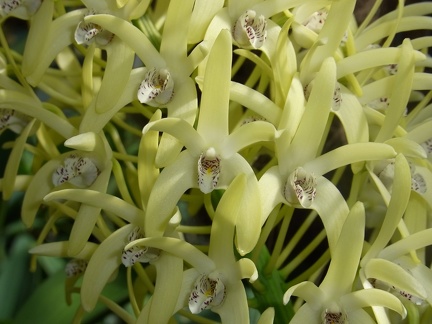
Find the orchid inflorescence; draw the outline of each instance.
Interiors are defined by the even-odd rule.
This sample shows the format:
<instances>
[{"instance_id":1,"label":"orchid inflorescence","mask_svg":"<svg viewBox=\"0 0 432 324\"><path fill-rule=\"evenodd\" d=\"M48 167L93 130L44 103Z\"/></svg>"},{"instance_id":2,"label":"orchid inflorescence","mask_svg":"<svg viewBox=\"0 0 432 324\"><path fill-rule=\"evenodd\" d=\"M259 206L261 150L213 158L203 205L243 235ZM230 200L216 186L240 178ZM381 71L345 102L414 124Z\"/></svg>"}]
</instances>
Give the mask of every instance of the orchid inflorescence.
<instances>
[{"instance_id":1,"label":"orchid inflorescence","mask_svg":"<svg viewBox=\"0 0 432 324\"><path fill-rule=\"evenodd\" d=\"M0 15L4 28L25 20L25 44L21 50L14 47L3 27L0 35L0 136L7 136L2 149L7 152L0 189L5 202L22 193L21 220L36 235L33 243L31 268L34 272L42 255L64 261L66 302L75 304L74 322L79 322L98 305L128 323L388 323L427 322L432 315L431 227L432 197L432 115L431 2L408 4L399 0L395 9L379 16L380 0L376 0L365 18L355 20L356 0L211 0L119 0L45 1L0 0ZM125 289L107 293L114 282Z\"/></svg>"}]
</instances>

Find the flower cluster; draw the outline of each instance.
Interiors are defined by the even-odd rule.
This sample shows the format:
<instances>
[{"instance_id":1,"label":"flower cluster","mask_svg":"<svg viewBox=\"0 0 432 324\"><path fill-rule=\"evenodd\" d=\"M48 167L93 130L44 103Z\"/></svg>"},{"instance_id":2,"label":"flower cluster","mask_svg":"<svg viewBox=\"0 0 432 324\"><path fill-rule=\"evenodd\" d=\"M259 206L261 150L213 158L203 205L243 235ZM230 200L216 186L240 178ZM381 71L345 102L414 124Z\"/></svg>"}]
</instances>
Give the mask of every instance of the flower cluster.
<instances>
[{"instance_id":1,"label":"flower cluster","mask_svg":"<svg viewBox=\"0 0 432 324\"><path fill-rule=\"evenodd\" d=\"M2 148L5 158L0 185L3 200L7 201L22 193L21 220L36 236L31 250L33 271L42 255L64 260L66 301L72 304L79 293L74 321L79 322L99 304L126 323L347 323L395 323L430 318L432 311L431 229L432 195L432 69L431 2L403 5L378 17L379 0L361 22L355 19L356 0L310 0L175 0L167 1L127 0L35 1L1 0L0 65L0 136L5 136ZM26 19L24 48L14 48L5 30ZM125 288L115 293L106 292L114 282Z\"/></svg>"}]
</instances>

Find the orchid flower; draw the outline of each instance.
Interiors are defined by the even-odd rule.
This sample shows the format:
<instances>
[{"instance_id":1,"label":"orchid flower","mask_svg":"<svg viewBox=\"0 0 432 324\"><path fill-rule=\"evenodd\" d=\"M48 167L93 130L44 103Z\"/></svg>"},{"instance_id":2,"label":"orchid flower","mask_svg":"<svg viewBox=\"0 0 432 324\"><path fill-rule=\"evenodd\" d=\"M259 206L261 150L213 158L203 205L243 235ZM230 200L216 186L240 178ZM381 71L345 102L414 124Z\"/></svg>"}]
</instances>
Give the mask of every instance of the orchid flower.
<instances>
[{"instance_id":1,"label":"orchid flower","mask_svg":"<svg viewBox=\"0 0 432 324\"><path fill-rule=\"evenodd\" d=\"M303 114L295 134L289 129L283 130L276 140L277 149L278 165L269 168L259 180L259 184L262 202L262 213L266 218L278 203L290 204L295 207L308 208L316 210L320 216L326 230L331 251L335 246L342 226L348 213L348 208L338 189L328 180L323 175L344 165L367 160L379 160L395 156L395 152L389 145L378 145L370 143L360 143L345 145L334 150L317 157L317 149L324 130L326 121L332 105L336 72L334 59L329 58L324 61L320 70L317 75Z\"/></svg>"},{"instance_id":2,"label":"orchid flower","mask_svg":"<svg viewBox=\"0 0 432 324\"><path fill-rule=\"evenodd\" d=\"M303 299L307 302L301 306L290 323L374 323L369 314L361 308L367 307L382 306L398 312L402 317L406 317L406 310L400 301L390 293L377 289L372 288L352 291L360 259L363 246L365 221L364 208L361 203L356 203L352 208L342 228L339 239L334 249L329 267L323 280L319 286L309 281L300 283L288 289L284 296L284 303L288 302L293 294Z\"/></svg>"},{"instance_id":3,"label":"orchid flower","mask_svg":"<svg viewBox=\"0 0 432 324\"><path fill-rule=\"evenodd\" d=\"M76 149L76 151L68 152L46 163L33 178L28 188L23 202L22 211L22 220L28 227L33 224L36 214L45 196L55 188L57 189L70 187L87 188L105 192L107 187L112 168L111 155L112 153L106 141L99 135L92 133L78 135L67 140L65 145ZM101 209L88 205L82 205L76 217L70 236L69 252L72 257L83 249L93 229Z\"/></svg>"},{"instance_id":4,"label":"orchid flower","mask_svg":"<svg viewBox=\"0 0 432 324\"><path fill-rule=\"evenodd\" d=\"M137 240L128 245L126 249L137 246L158 248L182 259L193 267L183 272L182 288L178 296L171 294L165 295L169 304L173 298L178 302L174 312L188 304L189 311L195 314L199 313L205 309L209 309L219 314L223 323L249 323L249 319L246 292L241 280L247 278L251 281L256 280L258 275L255 266L250 259L244 258L236 260L233 248L234 230L242 207L246 202L247 178L245 174L240 174L231 183L223 195L216 210L212 226L208 256L204 254L192 245L182 240L166 237L150 237Z\"/></svg>"},{"instance_id":5,"label":"orchid flower","mask_svg":"<svg viewBox=\"0 0 432 324\"><path fill-rule=\"evenodd\" d=\"M229 88L231 61L231 44L229 31L222 31L210 53L204 80L200 112L196 130L184 120L176 118L167 118L147 124L143 129L144 133L153 130L164 131L178 138L187 147L176 160L162 171L155 183L149 199L146 222L146 231L150 236L159 235L164 231L164 227L182 194L189 188L199 188L205 195L218 188L226 188L235 176L241 173L247 174L248 184L247 190L250 197L250 203L241 214L238 219L237 236L237 246L241 254L245 254L252 249L258 238L263 221L260 214L257 181L252 169L246 160L237 152L242 148L254 143L271 140L274 136L274 128L270 123L261 121L254 122L241 126L230 134L228 132L228 114ZM171 193L168 197L162 193L167 191Z\"/></svg>"}]
</instances>

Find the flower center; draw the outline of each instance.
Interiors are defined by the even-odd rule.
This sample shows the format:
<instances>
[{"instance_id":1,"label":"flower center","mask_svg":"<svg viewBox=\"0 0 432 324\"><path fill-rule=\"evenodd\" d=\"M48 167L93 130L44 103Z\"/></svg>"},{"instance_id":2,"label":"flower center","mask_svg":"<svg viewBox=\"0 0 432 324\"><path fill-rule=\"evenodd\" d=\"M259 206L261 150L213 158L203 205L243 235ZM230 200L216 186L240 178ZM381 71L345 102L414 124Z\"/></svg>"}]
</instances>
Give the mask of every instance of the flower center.
<instances>
[{"instance_id":1,"label":"flower center","mask_svg":"<svg viewBox=\"0 0 432 324\"><path fill-rule=\"evenodd\" d=\"M198 161L198 185L200 189L203 193L208 193L214 190L217 185L219 180L220 170L220 158L216 154L215 148L209 148L206 152L201 154Z\"/></svg>"},{"instance_id":2,"label":"flower center","mask_svg":"<svg viewBox=\"0 0 432 324\"><path fill-rule=\"evenodd\" d=\"M100 173L100 171L93 160L87 157L83 157L76 154L72 154L64 160L64 164L56 169L57 170L53 173L52 180L54 185L58 186L66 182L68 182L80 188L84 188L88 187L93 184L97 177Z\"/></svg>"},{"instance_id":3,"label":"flower center","mask_svg":"<svg viewBox=\"0 0 432 324\"><path fill-rule=\"evenodd\" d=\"M233 37L240 47L257 49L263 46L265 40L267 35L267 31L266 29L267 23L265 17L262 15L257 16L256 12L252 10L248 10L243 14L241 15L235 23L233 29Z\"/></svg>"},{"instance_id":4,"label":"flower center","mask_svg":"<svg viewBox=\"0 0 432 324\"><path fill-rule=\"evenodd\" d=\"M142 103L155 107L159 107L166 104L171 101L174 93L174 82L168 70L166 69L161 69L151 68L146 74L144 79L141 83L138 92L138 100Z\"/></svg>"},{"instance_id":5,"label":"flower center","mask_svg":"<svg viewBox=\"0 0 432 324\"><path fill-rule=\"evenodd\" d=\"M114 36L111 32L105 30L100 26L96 24L92 23L88 23L82 20L78 25L75 31L75 41L79 44L89 45L94 42L100 46L104 46L111 42ZM92 12L87 15L93 15L96 13Z\"/></svg>"},{"instance_id":6,"label":"flower center","mask_svg":"<svg viewBox=\"0 0 432 324\"><path fill-rule=\"evenodd\" d=\"M132 248L123 250L122 255L122 262L125 267L129 267L133 266L136 262L147 263L156 259L159 257L160 251L159 249L147 247L137 246L133 246ZM129 243L141 238L145 238L141 231L140 227L135 227L131 232L128 237L128 243Z\"/></svg>"},{"instance_id":7,"label":"flower center","mask_svg":"<svg viewBox=\"0 0 432 324\"><path fill-rule=\"evenodd\" d=\"M7 15L8 14L15 9L21 5L21 1L19 0L10 0L8 1L2 1L0 7L2 15L3 16Z\"/></svg>"},{"instance_id":8,"label":"flower center","mask_svg":"<svg viewBox=\"0 0 432 324\"><path fill-rule=\"evenodd\" d=\"M291 203L295 203L299 202L303 207L307 208L311 206L316 195L316 190L317 184L316 179L314 175L299 167L295 171L291 173L285 185L283 194L286 200Z\"/></svg>"},{"instance_id":9,"label":"flower center","mask_svg":"<svg viewBox=\"0 0 432 324\"><path fill-rule=\"evenodd\" d=\"M325 324L348 324L347 315L340 311L336 311L334 312L330 310L326 309L324 313L323 312L322 323Z\"/></svg>"},{"instance_id":10,"label":"flower center","mask_svg":"<svg viewBox=\"0 0 432 324\"><path fill-rule=\"evenodd\" d=\"M68 278L75 277L82 274L86 270L88 263L86 260L80 259L72 259L66 264L65 271L66 275Z\"/></svg>"},{"instance_id":11,"label":"flower center","mask_svg":"<svg viewBox=\"0 0 432 324\"><path fill-rule=\"evenodd\" d=\"M218 306L222 304L225 298L226 294L226 288L220 278L218 273L213 272L208 275L203 275L199 276L195 283L192 291L189 298L189 307L190 311L194 314L200 313L203 310Z\"/></svg>"},{"instance_id":12,"label":"flower center","mask_svg":"<svg viewBox=\"0 0 432 324\"><path fill-rule=\"evenodd\" d=\"M20 133L27 123L28 119L27 116L24 115L12 109L0 108L0 134L4 129L8 128L14 132L18 134Z\"/></svg>"}]
</instances>

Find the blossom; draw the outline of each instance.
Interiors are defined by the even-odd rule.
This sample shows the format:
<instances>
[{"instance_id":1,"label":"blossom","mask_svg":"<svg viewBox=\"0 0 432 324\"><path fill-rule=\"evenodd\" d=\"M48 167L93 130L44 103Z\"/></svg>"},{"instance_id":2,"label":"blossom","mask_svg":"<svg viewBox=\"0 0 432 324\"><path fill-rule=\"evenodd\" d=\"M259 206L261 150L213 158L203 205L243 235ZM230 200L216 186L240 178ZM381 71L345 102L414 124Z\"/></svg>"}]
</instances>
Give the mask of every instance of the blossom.
<instances>
[{"instance_id":1,"label":"blossom","mask_svg":"<svg viewBox=\"0 0 432 324\"><path fill-rule=\"evenodd\" d=\"M4 17L7 16L13 16L18 18L27 20L31 18L31 17L37 10L41 4L41 0L2 0L0 3L0 16Z\"/></svg>"},{"instance_id":2,"label":"blossom","mask_svg":"<svg viewBox=\"0 0 432 324\"><path fill-rule=\"evenodd\" d=\"M179 257L194 267L184 271L182 288L178 296L172 295L165 295L169 304L171 299L177 299L175 311L187 305L192 313L198 313L205 309L210 309L220 315L222 322L234 323L248 323L248 311L246 293L241 279L249 278L251 282L257 279L257 272L255 266L250 259L244 258L236 260L232 244L234 236L234 231L241 208L244 204L246 197L244 193L247 184L245 174L240 174L232 182L223 195L217 207L213 221L208 255L204 254L187 242L178 239L167 237L152 237L139 239L129 244L126 248L134 246L158 248Z\"/></svg>"},{"instance_id":3,"label":"blossom","mask_svg":"<svg viewBox=\"0 0 432 324\"><path fill-rule=\"evenodd\" d=\"M165 168L157 179L150 196L147 212L151 215L157 213L158 217L146 217L146 229L151 236L161 233L181 195L189 188L199 188L204 193L208 193L217 188L226 188L235 176L240 173L248 174L248 194L250 194L250 203L241 214L237 231L237 242L240 253L245 254L252 249L258 237L262 221L258 206L259 202L257 180L250 166L242 156L237 153L240 149L257 142L271 140L274 135L274 128L270 123L259 121L242 126L228 135L228 109L230 65L231 59L230 46L230 37L227 31L222 31L211 51L204 80L200 112L196 130L188 123L181 119L171 117L150 123L143 128L144 133L153 130L163 131L175 136L186 146L186 150L180 153L176 161ZM160 193L168 190L171 194L168 198Z\"/></svg>"},{"instance_id":4,"label":"blossom","mask_svg":"<svg viewBox=\"0 0 432 324\"><path fill-rule=\"evenodd\" d=\"M402 317L406 317L406 311L401 302L391 294L374 288L351 291L355 278L362 251L364 235L364 208L361 203L357 203L352 208L342 228L339 239L333 252L331 261L327 272L321 284L317 286L312 282L303 282L289 288L284 295L284 303L288 302L292 295L298 296L306 301L296 313L290 323L302 323L306 321L310 323L347 323L352 322L373 323L371 317L361 308L373 306L383 306L398 312Z\"/></svg>"}]
</instances>

